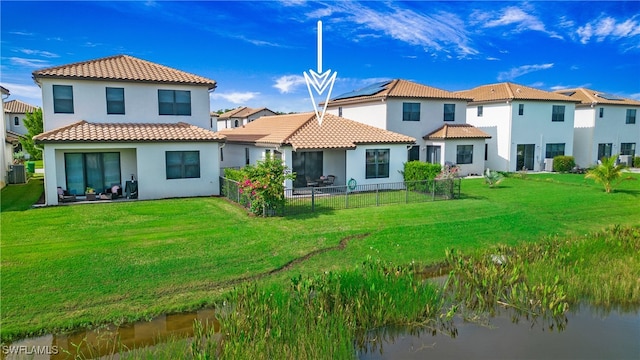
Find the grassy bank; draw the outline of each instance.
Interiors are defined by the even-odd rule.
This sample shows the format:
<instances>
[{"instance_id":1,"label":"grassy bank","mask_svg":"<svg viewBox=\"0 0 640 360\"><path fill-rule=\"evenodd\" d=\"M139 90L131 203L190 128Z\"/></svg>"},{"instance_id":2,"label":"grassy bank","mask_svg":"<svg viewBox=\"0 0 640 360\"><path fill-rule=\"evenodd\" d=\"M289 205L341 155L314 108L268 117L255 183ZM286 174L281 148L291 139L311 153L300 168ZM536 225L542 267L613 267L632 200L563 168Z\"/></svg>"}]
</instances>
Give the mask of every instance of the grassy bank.
<instances>
[{"instance_id":1,"label":"grassy bank","mask_svg":"<svg viewBox=\"0 0 640 360\"><path fill-rule=\"evenodd\" d=\"M43 182L44 180L41 176L36 178L32 178L25 184L11 184L2 189L0 195L0 208L2 213L12 211L24 211L30 209L34 203L38 200L43 192Z\"/></svg>"},{"instance_id":2,"label":"grassy bank","mask_svg":"<svg viewBox=\"0 0 640 360\"><path fill-rule=\"evenodd\" d=\"M637 225L640 217L638 202L640 182L625 182L615 194L605 194L599 186L566 184L561 182L533 181L507 178L498 188L490 189L479 179L463 180L461 200L331 211L285 218L254 218L223 199L205 198L78 205L2 213L2 253L1 335L3 339L44 332L50 332L153 317L158 314L193 309L212 304L231 288L257 278L275 285L287 284L292 277L351 269L368 257L398 264L416 262L427 264L444 261L446 247L472 253L498 243L510 245L537 241L547 235L585 234L613 224Z\"/></svg>"}]
</instances>

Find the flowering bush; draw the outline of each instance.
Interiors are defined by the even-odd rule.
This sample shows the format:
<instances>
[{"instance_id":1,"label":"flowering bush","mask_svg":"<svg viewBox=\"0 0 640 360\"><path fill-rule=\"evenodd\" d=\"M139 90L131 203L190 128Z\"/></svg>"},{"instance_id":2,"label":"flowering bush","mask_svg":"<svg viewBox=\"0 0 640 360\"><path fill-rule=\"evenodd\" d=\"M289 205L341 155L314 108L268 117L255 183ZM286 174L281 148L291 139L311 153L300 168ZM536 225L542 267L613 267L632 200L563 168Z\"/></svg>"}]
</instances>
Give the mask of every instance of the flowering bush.
<instances>
[{"instance_id":1,"label":"flowering bush","mask_svg":"<svg viewBox=\"0 0 640 360\"><path fill-rule=\"evenodd\" d=\"M268 153L265 159L259 162L254 166L249 165L242 169L243 177L240 183L240 193L249 198L249 208L251 212L257 215L266 215L270 213L274 213L279 210L284 206L285 199L284 194L284 180L294 180L295 174L290 172L280 159L274 159Z\"/></svg>"},{"instance_id":2,"label":"flowering bush","mask_svg":"<svg viewBox=\"0 0 640 360\"><path fill-rule=\"evenodd\" d=\"M436 179L440 180L441 179L453 179L457 177L458 177L459 167L455 165L448 165L448 164L443 167L441 171L436 177Z\"/></svg>"}]
</instances>

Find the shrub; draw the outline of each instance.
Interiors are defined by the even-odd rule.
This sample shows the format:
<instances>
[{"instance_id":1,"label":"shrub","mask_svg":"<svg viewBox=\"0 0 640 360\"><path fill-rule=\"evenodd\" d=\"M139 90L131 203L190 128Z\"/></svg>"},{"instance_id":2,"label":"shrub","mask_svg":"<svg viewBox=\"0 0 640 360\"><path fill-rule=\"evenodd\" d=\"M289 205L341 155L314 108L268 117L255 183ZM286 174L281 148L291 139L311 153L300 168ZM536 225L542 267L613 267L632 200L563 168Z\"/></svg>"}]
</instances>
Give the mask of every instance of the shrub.
<instances>
[{"instance_id":1,"label":"shrub","mask_svg":"<svg viewBox=\"0 0 640 360\"><path fill-rule=\"evenodd\" d=\"M499 184L504 178L504 176L500 173L496 171L493 171L488 168L487 168L484 175L485 181L489 186L490 187L494 187L494 186Z\"/></svg>"},{"instance_id":2,"label":"shrub","mask_svg":"<svg viewBox=\"0 0 640 360\"><path fill-rule=\"evenodd\" d=\"M255 215L265 215L281 210L285 203L284 190L284 180L293 180L295 177L295 173L291 173L281 159L276 159L267 154L264 160L258 161L255 166L249 165L240 170L244 176L240 182L240 192L244 195L249 197L250 204L249 208ZM232 176L237 176L238 174L232 172Z\"/></svg>"},{"instance_id":3,"label":"shrub","mask_svg":"<svg viewBox=\"0 0 640 360\"><path fill-rule=\"evenodd\" d=\"M241 169L228 168L224 169L224 177L231 180L238 181L238 182L243 180L245 176L245 172Z\"/></svg>"},{"instance_id":4,"label":"shrub","mask_svg":"<svg viewBox=\"0 0 640 360\"><path fill-rule=\"evenodd\" d=\"M574 168L575 166L575 160L573 156L557 156L553 158L553 170L557 172L567 172Z\"/></svg>"},{"instance_id":5,"label":"shrub","mask_svg":"<svg viewBox=\"0 0 640 360\"><path fill-rule=\"evenodd\" d=\"M414 181L431 180L435 178L441 171L441 164L434 164L417 161L410 161L405 163L404 164L404 170L401 172L404 178L404 181Z\"/></svg>"},{"instance_id":6,"label":"shrub","mask_svg":"<svg viewBox=\"0 0 640 360\"><path fill-rule=\"evenodd\" d=\"M636 168L640 168L640 156L635 156L633 160L633 167Z\"/></svg>"}]
</instances>

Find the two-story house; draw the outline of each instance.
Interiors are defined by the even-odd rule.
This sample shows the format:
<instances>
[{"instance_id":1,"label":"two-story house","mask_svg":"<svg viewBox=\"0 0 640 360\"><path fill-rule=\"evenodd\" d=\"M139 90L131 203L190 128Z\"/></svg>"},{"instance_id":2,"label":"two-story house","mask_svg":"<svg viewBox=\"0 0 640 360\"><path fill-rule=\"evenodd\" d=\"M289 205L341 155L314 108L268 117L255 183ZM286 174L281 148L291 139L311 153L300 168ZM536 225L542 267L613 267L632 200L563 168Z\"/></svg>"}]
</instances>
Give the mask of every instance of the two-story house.
<instances>
[{"instance_id":1,"label":"two-story house","mask_svg":"<svg viewBox=\"0 0 640 360\"><path fill-rule=\"evenodd\" d=\"M327 103L327 113L347 118L380 128L420 139L417 145L408 149L406 161L417 160L445 165L446 163L457 164L462 175L481 174L484 169L484 159L485 139L490 137L488 134L465 123L467 101L471 100L466 96L405 80L397 79L377 83L355 91L336 96Z\"/></svg>"},{"instance_id":2,"label":"two-story house","mask_svg":"<svg viewBox=\"0 0 640 360\"><path fill-rule=\"evenodd\" d=\"M577 164L582 167L588 167L596 164L598 160L616 154L620 155L620 159L628 165L632 165L633 157L638 153L636 149L640 141L640 122L637 118L640 114L640 101L625 98L615 95L584 88L558 90L556 92L580 101L576 106L575 115L573 152Z\"/></svg>"},{"instance_id":3,"label":"two-story house","mask_svg":"<svg viewBox=\"0 0 640 360\"><path fill-rule=\"evenodd\" d=\"M58 204L58 188L79 196L84 195L88 187L99 193L118 186L142 200L171 197L205 196L219 193L219 146L225 137L206 129L210 123L209 92L215 89L216 81L196 75L126 55L108 57L33 71L34 81L42 90L44 133L33 138L43 149L46 201L48 205Z\"/></svg>"},{"instance_id":4,"label":"two-story house","mask_svg":"<svg viewBox=\"0 0 640 360\"><path fill-rule=\"evenodd\" d=\"M33 113L37 108L37 107L26 103L19 100L6 101L4 110L5 122L6 130L17 134L24 135L28 132L24 124L24 120L27 113Z\"/></svg>"},{"instance_id":5,"label":"two-story house","mask_svg":"<svg viewBox=\"0 0 640 360\"><path fill-rule=\"evenodd\" d=\"M270 116L277 115L275 112L265 107L261 108L238 107L238 108L231 110L219 115L217 118L217 128L218 130L230 128L236 128L247 124L263 116Z\"/></svg>"},{"instance_id":6,"label":"two-story house","mask_svg":"<svg viewBox=\"0 0 640 360\"><path fill-rule=\"evenodd\" d=\"M459 95L473 99L466 107L466 121L491 135L486 146L486 167L501 171L519 171L523 169L535 171L552 170L552 158L558 155L573 156L573 135L575 106L578 101L567 96L512 83L507 82L480 86L473 89L459 92Z\"/></svg>"}]
</instances>

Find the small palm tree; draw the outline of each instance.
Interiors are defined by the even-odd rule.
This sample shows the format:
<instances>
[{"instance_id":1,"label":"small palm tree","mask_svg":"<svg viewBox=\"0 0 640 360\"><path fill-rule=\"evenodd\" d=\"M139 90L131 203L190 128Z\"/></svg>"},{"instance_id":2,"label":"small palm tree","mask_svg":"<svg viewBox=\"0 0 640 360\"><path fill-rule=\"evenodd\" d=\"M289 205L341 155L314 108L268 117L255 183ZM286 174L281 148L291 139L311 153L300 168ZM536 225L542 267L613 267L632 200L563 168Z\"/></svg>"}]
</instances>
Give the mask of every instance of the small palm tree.
<instances>
[{"instance_id":1,"label":"small palm tree","mask_svg":"<svg viewBox=\"0 0 640 360\"><path fill-rule=\"evenodd\" d=\"M610 193L615 185L616 187L621 181L634 179L630 177L622 178L622 171L627 167L623 164L615 164L619 155L614 155L610 157L603 157L598 165L594 168L587 171L585 178L593 179L596 183L603 183L606 193Z\"/></svg>"},{"instance_id":2,"label":"small palm tree","mask_svg":"<svg viewBox=\"0 0 640 360\"><path fill-rule=\"evenodd\" d=\"M494 186L499 184L503 179L503 175L496 171L492 171L488 168L487 168L484 175L485 181L489 186L490 187L494 187Z\"/></svg>"}]
</instances>

